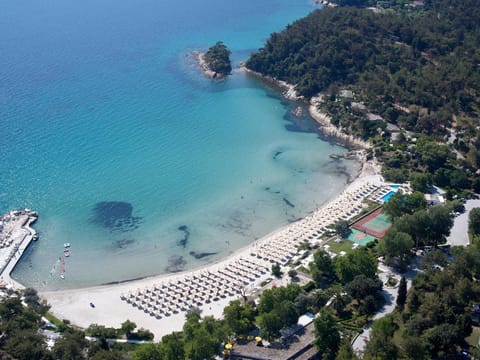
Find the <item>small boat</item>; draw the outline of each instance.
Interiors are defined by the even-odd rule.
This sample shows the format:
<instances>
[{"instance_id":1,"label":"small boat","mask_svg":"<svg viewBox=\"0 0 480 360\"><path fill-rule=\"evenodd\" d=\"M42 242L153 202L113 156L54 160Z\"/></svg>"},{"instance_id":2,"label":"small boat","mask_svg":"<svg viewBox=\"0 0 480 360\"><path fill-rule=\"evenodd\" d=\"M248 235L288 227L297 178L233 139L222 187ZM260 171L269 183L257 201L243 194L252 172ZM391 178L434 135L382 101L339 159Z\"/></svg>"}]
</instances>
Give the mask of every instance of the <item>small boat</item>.
<instances>
[{"instance_id":1,"label":"small boat","mask_svg":"<svg viewBox=\"0 0 480 360\"><path fill-rule=\"evenodd\" d=\"M65 257L69 257L70 255L70 253L68 249L65 249L64 251L64 255Z\"/></svg>"},{"instance_id":2,"label":"small boat","mask_svg":"<svg viewBox=\"0 0 480 360\"><path fill-rule=\"evenodd\" d=\"M65 277L64 273L61 273L60 276L61 279L64 279Z\"/></svg>"},{"instance_id":3,"label":"small boat","mask_svg":"<svg viewBox=\"0 0 480 360\"><path fill-rule=\"evenodd\" d=\"M70 243L64 243L64 248L69 248L70 247Z\"/></svg>"}]
</instances>

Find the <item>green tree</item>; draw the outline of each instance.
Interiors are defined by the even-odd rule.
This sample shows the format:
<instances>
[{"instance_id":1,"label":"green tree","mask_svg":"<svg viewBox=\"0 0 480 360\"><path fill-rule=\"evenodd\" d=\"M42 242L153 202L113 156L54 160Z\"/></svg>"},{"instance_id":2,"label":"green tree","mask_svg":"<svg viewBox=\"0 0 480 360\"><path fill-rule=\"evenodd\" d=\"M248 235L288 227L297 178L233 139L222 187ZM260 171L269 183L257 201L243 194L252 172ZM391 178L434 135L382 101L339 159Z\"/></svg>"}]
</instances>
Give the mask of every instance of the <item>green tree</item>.
<instances>
[{"instance_id":1,"label":"green tree","mask_svg":"<svg viewBox=\"0 0 480 360\"><path fill-rule=\"evenodd\" d=\"M196 327L193 338L189 341L185 343L185 355L187 359L195 360L199 360L208 359L212 358L215 354L219 344L217 344L216 339L213 338L211 333L210 333L203 327L201 326L197 328Z\"/></svg>"},{"instance_id":2,"label":"green tree","mask_svg":"<svg viewBox=\"0 0 480 360\"><path fill-rule=\"evenodd\" d=\"M385 234L384 238L380 240L378 248L380 253L385 256L385 260L388 265L394 265L394 259L398 259L401 264L405 264L409 262L409 258L410 252L414 244L412 238L409 234L398 231L398 233L394 227Z\"/></svg>"},{"instance_id":3,"label":"green tree","mask_svg":"<svg viewBox=\"0 0 480 360\"><path fill-rule=\"evenodd\" d=\"M402 276L402 277L399 284L398 292L396 302L397 307L402 311L406 302L407 290L407 283L405 277Z\"/></svg>"},{"instance_id":4,"label":"green tree","mask_svg":"<svg viewBox=\"0 0 480 360\"><path fill-rule=\"evenodd\" d=\"M423 337L427 346L427 348L430 353L432 357L436 357L440 352L453 353L455 352L455 347L458 342L464 338L459 339L459 335L457 331L458 330L456 326L452 324L441 324L425 331Z\"/></svg>"},{"instance_id":5,"label":"green tree","mask_svg":"<svg viewBox=\"0 0 480 360\"><path fill-rule=\"evenodd\" d=\"M314 320L315 336L314 343L321 355L321 359L325 360L334 359L340 346L341 338L338 330L338 326L334 316L333 315L330 310L324 308L320 311L320 315Z\"/></svg>"},{"instance_id":6,"label":"green tree","mask_svg":"<svg viewBox=\"0 0 480 360\"><path fill-rule=\"evenodd\" d=\"M474 235L479 235L480 233L480 208L474 208L470 211L469 216L469 232Z\"/></svg>"},{"instance_id":7,"label":"green tree","mask_svg":"<svg viewBox=\"0 0 480 360\"><path fill-rule=\"evenodd\" d=\"M375 321L372 325L372 333L373 335L378 334L392 338L393 337L395 332L398 328L398 326L395 322L394 317L390 314L389 314Z\"/></svg>"},{"instance_id":8,"label":"green tree","mask_svg":"<svg viewBox=\"0 0 480 360\"><path fill-rule=\"evenodd\" d=\"M141 344L136 347L132 355L132 359L135 360L162 360L165 358L162 350L162 346L158 344Z\"/></svg>"},{"instance_id":9,"label":"green tree","mask_svg":"<svg viewBox=\"0 0 480 360\"><path fill-rule=\"evenodd\" d=\"M405 358L409 360L427 360L426 353L426 345L421 337L413 336L406 335L402 340L402 353Z\"/></svg>"},{"instance_id":10,"label":"green tree","mask_svg":"<svg viewBox=\"0 0 480 360\"><path fill-rule=\"evenodd\" d=\"M33 306L37 305L40 301L40 299L36 290L32 288L26 288L23 293L24 299L26 304L27 303L29 305L33 305Z\"/></svg>"},{"instance_id":11,"label":"green tree","mask_svg":"<svg viewBox=\"0 0 480 360\"><path fill-rule=\"evenodd\" d=\"M121 328L120 329L123 334L125 334L125 335L128 339L136 328L137 326L137 325L129 320L127 320L121 324Z\"/></svg>"},{"instance_id":12,"label":"green tree","mask_svg":"<svg viewBox=\"0 0 480 360\"><path fill-rule=\"evenodd\" d=\"M334 224L335 232L340 236L344 235L349 229L349 225L348 221L344 220L339 220Z\"/></svg>"},{"instance_id":13,"label":"green tree","mask_svg":"<svg viewBox=\"0 0 480 360\"><path fill-rule=\"evenodd\" d=\"M178 332L173 332L173 333L166 335L162 337L161 345L161 349L164 355L164 360L176 360L185 358L184 344L182 334Z\"/></svg>"},{"instance_id":14,"label":"green tree","mask_svg":"<svg viewBox=\"0 0 480 360\"><path fill-rule=\"evenodd\" d=\"M369 278L364 275L357 275L352 281L346 284L345 289L349 295L356 299L360 304L364 298L370 295L375 297L382 288L382 284L379 279L375 279Z\"/></svg>"},{"instance_id":15,"label":"green tree","mask_svg":"<svg viewBox=\"0 0 480 360\"><path fill-rule=\"evenodd\" d=\"M71 332L64 332L63 337L56 340L52 350L55 359L62 360L79 360L84 358L82 351L86 345L86 341L83 333L76 331Z\"/></svg>"},{"instance_id":16,"label":"green tree","mask_svg":"<svg viewBox=\"0 0 480 360\"><path fill-rule=\"evenodd\" d=\"M43 337L36 333L36 331L32 329L23 329L15 332L14 336L9 337L5 342L3 347L7 354L18 360L27 360L36 359L41 360L50 358Z\"/></svg>"},{"instance_id":17,"label":"green tree","mask_svg":"<svg viewBox=\"0 0 480 360\"><path fill-rule=\"evenodd\" d=\"M342 340L336 356L335 360L358 360L358 358L354 351L352 346L349 340L345 338Z\"/></svg>"},{"instance_id":18,"label":"green tree","mask_svg":"<svg viewBox=\"0 0 480 360\"><path fill-rule=\"evenodd\" d=\"M116 350L101 350L97 352L91 358L90 356L90 360L118 360L123 358L123 354L120 351Z\"/></svg>"},{"instance_id":19,"label":"green tree","mask_svg":"<svg viewBox=\"0 0 480 360\"><path fill-rule=\"evenodd\" d=\"M355 276L363 274L367 277L374 279L376 277L377 265L377 259L365 249L359 249L358 251L352 252L342 257L337 257L333 260L336 275L342 284L345 284L353 280Z\"/></svg>"},{"instance_id":20,"label":"green tree","mask_svg":"<svg viewBox=\"0 0 480 360\"><path fill-rule=\"evenodd\" d=\"M425 209L427 204L423 193L417 191L410 194L404 194L400 191L398 191L390 197L388 201L383 205L383 211L394 221L402 216L406 214L412 214L419 210Z\"/></svg>"},{"instance_id":21,"label":"green tree","mask_svg":"<svg viewBox=\"0 0 480 360\"><path fill-rule=\"evenodd\" d=\"M204 58L208 65L211 70L222 75L229 75L232 69L229 57L231 53L223 42L219 41L216 44L209 48L207 52L205 53Z\"/></svg>"},{"instance_id":22,"label":"green tree","mask_svg":"<svg viewBox=\"0 0 480 360\"><path fill-rule=\"evenodd\" d=\"M248 304L242 305L239 300L234 300L229 303L223 310L224 318L229 327L230 327L231 331L237 334L245 334L253 328L256 312L254 308Z\"/></svg>"},{"instance_id":23,"label":"green tree","mask_svg":"<svg viewBox=\"0 0 480 360\"><path fill-rule=\"evenodd\" d=\"M348 300L351 300L348 296L347 294L343 294L341 291L337 291L332 297L331 307L334 309L336 314L340 316L342 315L345 309L345 308L350 301Z\"/></svg>"},{"instance_id":24,"label":"green tree","mask_svg":"<svg viewBox=\"0 0 480 360\"><path fill-rule=\"evenodd\" d=\"M325 251L321 249L314 252L314 261L309 264L313 279L317 285L317 286L321 286L325 277L331 277L334 273L334 268L332 260L329 254Z\"/></svg>"},{"instance_id":25,"label":"green tree","mask_svg":"<svg viewBox=\"0 0 480 360\"><path fill-rule=\"evenodd\" d=\"M278 278L280 278L282 275L281 268L279 264L278 263L274 263L271 268L272 274L273 275Z\"/></svg>"},{"instance_id":26,"label":"green tree","mask_svg":"<svg viewBox=\"0 0 480 360\"><path fill-rule=\"evenodd\" d=\"M289 277L293 279L295 279L296 278L298 274L297 270L293 269L290 269L288 272Z\"/></svg>"},{"instance_id":27,"label":"green tree","mask_svg":"<svg viewBox=\"0 0 480 360\"><path fill-rule=\"evenodd\" d=\"M415 174L410 177L410 184L413 190L417 192L425 193L433 184L432 176L428 173L418 173L420 174Z\"/></svg>"},{"instance_id":28,"label":"green tree","mask_svg":"<svg viewBox=\"0 0 480 360\"><path fill-rule=\"evenodd\" d=\"M399 348L393 343L393 335L398 327L394 321L392 315L388 315L375 321L372 327L370 338L365 348L363 359L373 360L390 359L398 359Z\"/></svg>"},{"instance_id":29,"label":"green tree","mask_svg":"<svg viewBox=\"0 0 480 360\"><path fill-rule=\"evenodd\" d=\"M432 172L444 166L448 158L450 152L449 148L445 145L441 145L434 142L426 138L422 138L417 141L417 151L420 155L423 162L428 168Z\"/></svg>"},{"instance_id":30,"label":"green tree","mask_svg":"<svg viewBox=\"0 0 480 360\"><path fill-rule=\"evenodd\" d=\"M424 270L432 269L435 265L437 265L443 267L447 265L448 261L448 259L446 255L440 250L429 251L421 260L420 267Z\"/></svg>"},{"instance_id":31,"label":"green tree","mask_svg":"<svg viewBox=\"0 0 480 360\"><path fill-rule=\"evenodd\" d=\"M273 312L267 312L269 313L264 313L260 315L257 319L257 324L260 329L260 335L265 338L269 340L276 338L280 335L280 330L283 326L281 320L277 314Z\"/></svg>"}]
</instances>

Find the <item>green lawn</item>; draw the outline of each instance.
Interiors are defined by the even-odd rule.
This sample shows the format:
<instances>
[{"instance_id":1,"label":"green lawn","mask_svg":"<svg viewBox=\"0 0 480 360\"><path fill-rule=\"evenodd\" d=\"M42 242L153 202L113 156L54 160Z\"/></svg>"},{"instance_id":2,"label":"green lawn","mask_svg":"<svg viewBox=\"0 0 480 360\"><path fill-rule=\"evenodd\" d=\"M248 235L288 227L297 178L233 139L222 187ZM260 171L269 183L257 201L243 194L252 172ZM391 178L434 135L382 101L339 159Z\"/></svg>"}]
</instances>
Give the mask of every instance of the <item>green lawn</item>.
<instances>
[{"instance_id":1,"label":"green lawn","mask_svg":"<svg viewBox=\"0 0 480 360\"><path fill-rule=\"evenodd\" d=\"M338 243L332 240L327 243L330 246L329 250L337 254L338 254L342 251L344 251L347 253L353 251L352 247L354 243L348 240L342 238L342 242Z\"/></svg>"}]
</instances>

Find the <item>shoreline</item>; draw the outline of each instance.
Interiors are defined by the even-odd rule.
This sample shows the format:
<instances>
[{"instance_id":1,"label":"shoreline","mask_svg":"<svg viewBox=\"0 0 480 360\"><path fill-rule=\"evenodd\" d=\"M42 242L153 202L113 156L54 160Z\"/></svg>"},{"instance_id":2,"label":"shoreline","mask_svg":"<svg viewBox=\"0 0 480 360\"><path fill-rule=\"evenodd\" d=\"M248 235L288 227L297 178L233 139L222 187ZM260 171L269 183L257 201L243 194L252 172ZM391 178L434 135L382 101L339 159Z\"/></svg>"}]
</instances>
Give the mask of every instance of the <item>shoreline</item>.
<instances>
[{"instance_id":1,"label":"shoreline","mask_svg":"<svg viewBox=\"0 0 480 360\"><path fill-rule=\"evenodd\" d=\"M331 117L327 114L319 110L317 105L321 102L321 95L316 96L311 98L309 105L309 112L311 117L319 124L319 128L321 132L327 136L333 137L340 140L348 147L356 149L368 149L372 146L367 142L352 135L347 134L343 132L337 127L331 123Z\"/></svg>"},{"instance_id":2,"label":"shoreline","mask_svg":"<svg viewBox=\"0 0 480 360\"><path fill-rule=\"evenodd\" d=\"M295 85L286 82L269 76L265 76L257 72L247 68L245 65L241 65L239 69L250 75L260 79L277 87L282 90L282 94L286 99L294 101L304 101L308 106L309 113L313 120L319 125L318 130L327 137L336 139L338 143L346 147L350 150L367 149L371 148L371 145L367 142L361 139L343 132L341 130L331 123L331 117L327 114L320 111L317 106L320 101L321 103L321 96L319 95L312 97L309 102L302 96L298 95L295 89Z\"/></svg>"},{"instance_id":3,"label":"shoreline","mask_svg":"<svg viewBox=\"0 0 480 360\"><path fill-rule=\"evenodd\" d=\"M352 218L363 209L363 200L383 184L379 166L374 159L367 161L365 151L361 150L353 152L361 163L361 168L346 185L343 191L303 218L283 226L226 257L213 263L206 264L196 269L147 277L91 287L41 292L39 293L51 306L51 312L60 319L67 319L76 325L85 328L94 323L106 326L118 327L127 319L153 332L156 341L160 340L162 336L182 329L185 318L185 311L192 306L200 307L203 315L212 315L220 319L223 315L223 309L230 301L258 291L262 282L269 278L272 263L277 262L284 266L289 260L295 259L300 244L306 241L313 245L318 245L323 241L319 239L327 227L339 220ZM340 136L340 130L333 131L329 118L316 109L316 102L312 99L309 110L312 117L320 126L319 131L329 131L328 136L333 136L342 141L350 140L345 145L354 145L362 149L369 148L360 139ZM286 90L283 95L291 100L302 100L297 95L292 85L269 78L272 82ZM90 308L89 303L95 303L95 308ZM260 74L253 74L264 79ZM249 73L255 72L245 69Z\"/></svg>"},{"instance_id":4,"label":"shoreline","mask_svg":"<svg viewBox=\"0 0 480 360\"><path fill-rule=\"evenodd\" d=\"M211 79L217 80L221 80L225 79L226 76L211 70L204 58L205 53L204 52L196 51L192 51L191 56L195 59L202 71L204 76Z\"/></svg>"},{"instance_id":5,"label":"shoreline","mask_svg":"<svg viewBox=\"0 0 480 360\"><path fill-rule=\"evenodd\" d=\"M261 283L269 277L272 259L284 265L287 261L293 258L299 244L307 240L312 244L320 244L319 238L326 228L339 219L352 217L362 210L362 200L382 185L381 176L377 174L378 167L370 161L364 161L360 173L342 192L326 204L300 220L286 225L215 263L207 264L197 269L173 274L164 274L121 283L74 289L39 292L40 296L48 301L51 306L51 312L60 319L67 319L76 325L85 328L94 323L106 326L118 327L126 320L134 321L137 325L153 332L157 342L164 335L181 330L185 319L185 311L180 309L180 304L177 313L174 309L160 319L150 313L154 309L143 305L148 294L167 288L170 303L179 302L186 297L200 299L204 284L232 283L231 289L225 289L224 293L215 300L213 294L210 302L204 301L201 305L193 304L202 310L202 315L212 315L218 318L222 317L224 307L231 301L258 290ZM237 277L232 271L237 271L239 264L248 264L255 263L255 278L251 274L239 273ZM186 283L192 283L194 295L189 292L182 295L176 293L180 287L185 290ZM209 283L209 275L219 276L219 280ZM245 281L241 284L234 283L233 279ZM95 309L89 306L90 302L95 303ZM132 306L136 298L137 304Z\"/></svg>"}]
</instances>

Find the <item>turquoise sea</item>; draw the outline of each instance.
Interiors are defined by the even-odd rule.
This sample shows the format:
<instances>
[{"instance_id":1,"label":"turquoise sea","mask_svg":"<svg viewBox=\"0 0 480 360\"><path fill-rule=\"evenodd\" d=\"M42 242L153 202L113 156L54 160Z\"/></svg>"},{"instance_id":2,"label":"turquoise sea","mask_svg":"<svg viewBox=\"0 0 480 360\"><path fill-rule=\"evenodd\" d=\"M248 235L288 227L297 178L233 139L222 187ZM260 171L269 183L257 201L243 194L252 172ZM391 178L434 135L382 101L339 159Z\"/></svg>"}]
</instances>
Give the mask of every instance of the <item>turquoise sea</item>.
<instances>
[{"instance_id":1,"label":"turquoise sea","mask_svg":"<svg viewBox=\"0 0 480 360\"><path fill-rule=\"evenodd\" d=\"M0 1L0 212L27 207L37 210L41 216L35 226L41 238L29 248L13 273L14 278L39 290L87 286L192 268L220 259L277 228L307 214L342 190L350 175L359 169L354 161L334 161L327 155L347 151L320 137L302 104L284 101L278 91L237 70L225 82L205 79L191 57L191 51L206 49L220 39L231 49L235 67L262 44L272 31L277 31L315 9L310 0L180 1L164 0L86 0ZM63 249L66 242L71 244L69 257L64 258Z\"/></svg>"}]
</instances>

